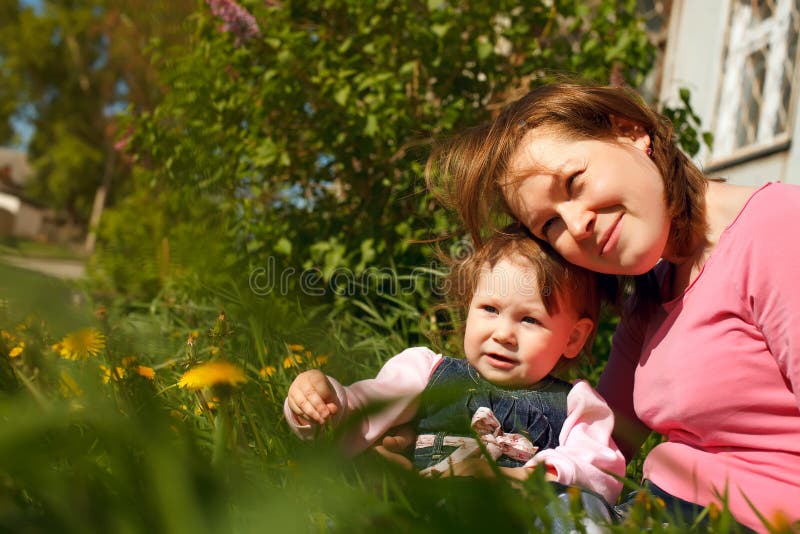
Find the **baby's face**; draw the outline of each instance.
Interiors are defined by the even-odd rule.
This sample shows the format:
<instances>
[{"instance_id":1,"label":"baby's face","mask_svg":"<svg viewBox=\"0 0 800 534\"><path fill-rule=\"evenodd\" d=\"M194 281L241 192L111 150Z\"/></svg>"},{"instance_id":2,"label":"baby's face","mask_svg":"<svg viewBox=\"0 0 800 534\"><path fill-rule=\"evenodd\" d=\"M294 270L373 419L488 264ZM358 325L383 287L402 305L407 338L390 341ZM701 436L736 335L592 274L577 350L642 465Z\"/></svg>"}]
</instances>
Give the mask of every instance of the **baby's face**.
<instances>
[{"instance_id":1,"label":"baby's face","mask_svg":"<svg viewBox=\"0 0 800 534\"><path fill-rule=\"evenodd\" d=\"M578 355L592 328L592 320L584 318L579 320L577 312L560 299L559 313L549 315L539 293L537 277L533 268L517 261L501 260L491 269L487 264L481 271L468 312L465 334L464 347L467 360L486 380L501 386L524 386L534 384L550 373L561 357L572 358Z\"/></svg>"}]
</instances>

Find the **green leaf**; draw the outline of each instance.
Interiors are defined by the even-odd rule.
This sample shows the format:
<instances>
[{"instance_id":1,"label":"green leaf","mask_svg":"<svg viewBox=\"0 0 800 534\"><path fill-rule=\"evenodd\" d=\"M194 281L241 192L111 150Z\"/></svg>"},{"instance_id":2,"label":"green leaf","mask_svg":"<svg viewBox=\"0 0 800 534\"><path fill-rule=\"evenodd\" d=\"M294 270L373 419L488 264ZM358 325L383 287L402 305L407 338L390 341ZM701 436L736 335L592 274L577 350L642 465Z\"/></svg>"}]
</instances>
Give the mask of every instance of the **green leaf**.
<instances>
[{"instance_id":1,"label":"green leaf","mask_svg":"<svg viewBox=\"0 0 800 534\"><path fill-rule=\"evenodd\" d=\"M370 137L374 137L378 130L378 122L376 116L370 113L367 117L366 125L364 129L364 134Z\"/></svg>"},{"instance_id":2,"label":"green leaf","mask_svg":"<svg viewBox=\"0 0 800 534\"><path fill-rule=\"evenodd\" d=\"M438 23L431 25L431 31L438 37L443 39L451 27L451 23L447 23L441 24Z\"/></svg>"},{"instance_id":3,"label":"green leaf","mask_svg":"<svg viewBox=\"0 0 800 534\"><path fill-rule=\"evenodd\" d=\"M334 93L334 100L341 106L345 105L349 96L351 89L349 85L343 85Z\"/></svg>"},{"instance_id":4,"label":"green leaf","mask_svg":"<svg viewBox=\"0 0 800 534\"><path fill-rule=\"evenodd\" d=\"M273 250L278 253L288 257L291 256L292 248L292 243L285 237L280 237L273 246Z\"/></svg>"},{"instance_id":5,"label":"green leaf","mask_svg":"<svg viewBox=\"0 0 800 534\"><path fill-rule=\"evenodd\" d=\"M477 50L477 54L480 59L485 59L490 56L493 52L494 48L491 42L486 39L479 39L476 44Z\"/></svg>"}]
</instances>

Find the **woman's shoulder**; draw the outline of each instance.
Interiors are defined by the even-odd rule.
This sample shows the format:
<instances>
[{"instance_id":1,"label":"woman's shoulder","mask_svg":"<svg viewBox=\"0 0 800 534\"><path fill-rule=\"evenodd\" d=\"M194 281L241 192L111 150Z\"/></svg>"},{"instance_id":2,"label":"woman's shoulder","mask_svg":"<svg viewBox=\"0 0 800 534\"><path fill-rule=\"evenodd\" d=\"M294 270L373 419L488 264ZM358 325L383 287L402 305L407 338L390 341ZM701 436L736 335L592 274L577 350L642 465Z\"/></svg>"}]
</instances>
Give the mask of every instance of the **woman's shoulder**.
<instances>
[{"instance_id":1,"label":"woman's shoulder","mask_svg":"<svg viewBox=\"0 0 800 534\"><path fill-rule=\"evenodd\" d=\"M795 235L795 219L800 211L800 186L782 183L769 183L756 190L747 200L736 218L725 231L714 254L716 265L722 265L729 278L748 294L755 290L775 287L776 282L787 280L787 267L793 274L800 259L800 242Z\"/></svg>"},{"instance_id":2,"label":"woman's shoulder","mask_svg":"<svg viewBox=\"0 0 800 534\"><path fill-rule=\"evenodd\" d=\"M770 230L778 231L777 225L786 225L789 221L786 216L796 216L800 207L800 186L785 183L771 182L757 189L748 195L738 214L729 226L730 231L735 229L738 233L754 232L763 237L763 232ZM780 232L783 236L786 232Z\"/></svg>"}]
</instances>

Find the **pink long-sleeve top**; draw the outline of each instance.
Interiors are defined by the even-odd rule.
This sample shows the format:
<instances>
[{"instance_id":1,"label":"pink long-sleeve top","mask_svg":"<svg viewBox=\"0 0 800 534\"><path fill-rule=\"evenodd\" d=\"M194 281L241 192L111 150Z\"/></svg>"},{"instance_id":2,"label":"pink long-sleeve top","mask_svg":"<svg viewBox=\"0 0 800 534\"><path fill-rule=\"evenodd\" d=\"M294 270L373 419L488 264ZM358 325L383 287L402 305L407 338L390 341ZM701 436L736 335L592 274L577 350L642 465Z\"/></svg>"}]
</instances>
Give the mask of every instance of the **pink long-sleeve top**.
<instances>
[{"instance_id":1,"label":"pink long-sleeve top","mask_svg":"<svg viewBox=\"0 0 800 534\"><path fill-rule=\"evenodd\" d=\"M667 441L655 447L645 459L643 476L672 495L705 506L727 494L728 507L737 520L758 531L766 530L746 500L770 521L800 520L800 242L797 221L800 211L800 187L770 183L757 191L720 237L697 278L679 297L663 304L646 323L634 317L622 321L614 337L612 355L597 388L622 419L637 421L666 436ZM655 270L663 280L669 266L661 263Z\"/></svg>"},{"instance_id":2,"label":"pink long-sleeve top","mask_svg":"<svg viewBox=\"0 0 800 534\"><path fill-rule=\"evenodd\" d=\"M613 426L613 415L609 407L586 381L578 381L567 395L567 418L561 430L557 448L539 451L525 466L532 467L544 462L556 475L558 482L567 485L575 485L597 492L613 505L621 490L621 480L625 473L625 460L611 437ZM328 376L336 394L339 409L332 421L334 425L351 414L359 411L372 404L385 403L385 407L378 412L368 412L345 438L344 445L346 451L355 454L365 450L392 427L412 421L417 411L420 398L442 356L424 347L414 347L406 350L387 361L376 377L345 386ZM312 439L317 429L315 425L303 425L299 423L285 401L284 408L285 416L293 432L303 439Z\"/></svg>"}]
</instances>

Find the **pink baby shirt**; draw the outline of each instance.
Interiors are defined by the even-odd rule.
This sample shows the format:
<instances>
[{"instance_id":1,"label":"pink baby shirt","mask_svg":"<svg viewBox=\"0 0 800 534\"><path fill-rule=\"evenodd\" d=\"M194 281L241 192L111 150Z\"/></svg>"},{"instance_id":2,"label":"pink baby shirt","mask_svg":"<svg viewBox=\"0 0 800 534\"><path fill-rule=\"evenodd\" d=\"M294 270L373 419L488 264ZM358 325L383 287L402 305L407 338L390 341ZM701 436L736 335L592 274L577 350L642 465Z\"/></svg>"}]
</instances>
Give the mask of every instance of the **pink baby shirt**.
<instances>
[{"instance_id":1,"label":"pink baby shirt","mask_svg":"<svg viewBox=\"0 0 800 534\"><path fill-rule=\"evenodd\" d=\"M600 494L613 505L620 493L625 470L624 458L611 437L613 426L613 415L609 407L586 381L578 381L567 395L567 417L559 436L559 446L539 452L525 465L530 468L542 462L554 469L560 484L580 486ZM343 386L333 378L328 377L335 390L340 408L333 420L334 425L350 414L357 412L370 404L387 403L386 407L377 413L367 413L346 437L344 445L347 452L353 455L364 450L393 427L411 421L417 412L420 397L442 356L423 346L408 349L388 360L375 378L360 381L348 386ZM311 425L300 425L285 401L284 406L285 416L293 432L303 439L312 439L316 429Z\"/></svg>"}]
</instances>

